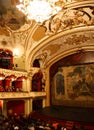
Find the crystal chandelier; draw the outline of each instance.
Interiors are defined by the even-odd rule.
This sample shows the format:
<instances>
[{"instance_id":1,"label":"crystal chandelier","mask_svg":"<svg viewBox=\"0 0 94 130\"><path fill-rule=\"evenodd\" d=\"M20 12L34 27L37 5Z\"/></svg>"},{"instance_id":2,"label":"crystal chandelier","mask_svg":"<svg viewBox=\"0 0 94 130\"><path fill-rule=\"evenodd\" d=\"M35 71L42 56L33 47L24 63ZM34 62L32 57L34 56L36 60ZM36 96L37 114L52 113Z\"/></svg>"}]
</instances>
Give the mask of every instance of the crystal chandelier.
<instances>
[{"instance_id":1,"label":"crystal chandelier","mask_svg":"<svg viewBox=\"0 0 94 130\"><path fill-rule=\"evenodd\" d=\"M44 22L44 21L49 19L50 18L54 15L58 13L61 9L61 7L57 6L56 3L57 2L60 0L19 0L19 5L18 3L17 8L27 16L27 19L34 20L37 22L41 22L40 23Z\"/></svg>"}]
</instances>

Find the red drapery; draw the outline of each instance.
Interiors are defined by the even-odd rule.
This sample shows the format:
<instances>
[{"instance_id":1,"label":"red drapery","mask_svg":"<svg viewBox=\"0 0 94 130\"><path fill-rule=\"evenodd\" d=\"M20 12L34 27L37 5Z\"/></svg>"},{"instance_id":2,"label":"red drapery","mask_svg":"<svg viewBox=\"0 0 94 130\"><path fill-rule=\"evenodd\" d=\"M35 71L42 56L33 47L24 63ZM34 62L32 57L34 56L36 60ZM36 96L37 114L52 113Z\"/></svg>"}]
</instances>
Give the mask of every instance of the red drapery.
<instances>
[{"instance_id":1,"label":"red drapery","mask_svg":"<svg viewBox=\"0 0 94 130\"><path fill-rule=\"evenodd\" d=\"M24 100L11 100L13 101L8 101L7 104L7 113L9 114L10 110L12 112L10 113L14 115L16 112L16 114L20 114L25 112L25 104Z\"/></svg>"},{"instance_id":2,"label":"red drapery","mask_svg":"<svg viewBox=\"0 0 94 130\"><path fill-rule=\"evenodd\" d=\"M32 79L32 91L42 91L42 80L43 76L42 72L38 72L35 74L34 75Z\"/></svg>"},{"instance_id":3,"label":"red drapery","mask_svg":"<svg viewBox=\"0 0 94 130\"><path fill-rule=\"evenodd\" d=\"M13 82L15 80L16 76L12 75L8 76L5 78L5 83L4 84L6 92L7 91L13 91L12 81Z\"/></svg>"},{"instance_id":4,"label":"red drapery","mask_svg":"<svg viewBox=\"0 0 94 130\"><path fill-rule=\"evenodd\" d=\"M1 47L0 52L0 67L6 69L12 69L13 67L13 55L12 51L7 49L2 49Z\"/></svg>"}]
</instances>

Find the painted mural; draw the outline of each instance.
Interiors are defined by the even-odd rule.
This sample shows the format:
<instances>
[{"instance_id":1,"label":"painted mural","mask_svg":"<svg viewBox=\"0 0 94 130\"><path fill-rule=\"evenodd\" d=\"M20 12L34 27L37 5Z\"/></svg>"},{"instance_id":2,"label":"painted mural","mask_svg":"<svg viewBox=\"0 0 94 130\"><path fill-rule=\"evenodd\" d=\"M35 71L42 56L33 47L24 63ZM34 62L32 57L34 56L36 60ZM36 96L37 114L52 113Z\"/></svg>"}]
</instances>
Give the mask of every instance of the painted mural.
<instances>
[{"instance_id":1,"label":"painted mural","mask_svg":"<svg viewBox=\"0 0 94 130\"><path fill-rule=\"evenodd\" d=\"M83 64L85 65L80 65L70 66L58 68L58 72L54 75L53 82L52 88L53 87L54 89L53 90L54 98L60 100L76 100L80 101L81 100L85 101L89 100L93 101L94 99L94 64Z\"/></svg>"}]
</instances>

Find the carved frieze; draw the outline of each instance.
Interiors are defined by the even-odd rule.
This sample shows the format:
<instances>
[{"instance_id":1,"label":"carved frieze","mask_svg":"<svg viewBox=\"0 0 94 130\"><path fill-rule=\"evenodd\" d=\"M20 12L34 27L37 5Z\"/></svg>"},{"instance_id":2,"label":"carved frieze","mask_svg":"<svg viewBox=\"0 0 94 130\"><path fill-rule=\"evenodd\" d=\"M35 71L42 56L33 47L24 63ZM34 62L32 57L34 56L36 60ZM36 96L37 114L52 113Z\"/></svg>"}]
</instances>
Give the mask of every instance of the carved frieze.
<instances>
[{"instance_id":1,"label":"carved frieze","mask_svg":"<svg viewBox=\"0 0 94 130\"><path fill-rule=\"evenodd\" d=\"M85 47L93 46L94 44L94 34L93 30L88 31L84 30L86 31L83 30L82 32L78 32L72 33L70 35L70 33L64 36L62 36L58 38L53 40L48 43L36 53L35 57L33 57L39 59L41 63L41 67L45 68L45 65L49 63L48 62L54 58L58 55L58 56L66 52L75 48L79 48L78 49L87 46ZM46 56L44 55L45 53L46 55Z\"/></svg>"},{"instance_id":2,"label":"carved frieze","mask_svg":"<svg viewBox=\"0 0 94 130\"><path fill-rule=\"evenodd\" d=\"M4 69L0 69L0 74L4 74L5 76L6 77L10 75L16 75L14 76L19 77L23 76L27 77L28 73L27 75L27 72L16 71L14 70Z\"/></svg>"},{"instance_id":3,"label":"carved frieze","mask_svg":"<svg viewBox=\"0 0 94 130\"><path fill-rule=\"evenodd\" d=\"M77 8L71 7L73 8L66 8L61 10L63 11L61 11L56 15L52 17L52 18L47 21L45 21L43 26L46 28L46 34L56 34L57 32L61 32L66 30L80 27L89 26L93 26L94 24L94 6L92 3L92 6L89 6L85 5L81 7L81 4L80 7L75 7Z\"/></svg>"}]
</instances>

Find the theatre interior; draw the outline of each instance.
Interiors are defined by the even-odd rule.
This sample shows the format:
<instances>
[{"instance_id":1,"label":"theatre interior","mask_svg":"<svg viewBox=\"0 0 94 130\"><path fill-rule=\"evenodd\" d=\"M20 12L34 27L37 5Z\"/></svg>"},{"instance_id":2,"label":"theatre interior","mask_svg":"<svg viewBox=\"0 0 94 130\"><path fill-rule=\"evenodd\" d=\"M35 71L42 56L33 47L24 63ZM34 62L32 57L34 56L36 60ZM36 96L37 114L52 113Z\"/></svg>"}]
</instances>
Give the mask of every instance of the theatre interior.
<instances>
[{"instance_id":1,"label":"theatre interior","mask_svg":"<svg viewBox=\"0 0 94 130\"><path fill-rule=\"evenodd\" d=\"M31 130L32 127L37 130L48 130L46 129L55 130L94 130L94 0L0 0L0 130L4 129L1 127L6 127L6 130L11 130L10 127L15 129L24 130ZM12 124L14 120L14 125Z\"/></svg>"}]
</instances>

